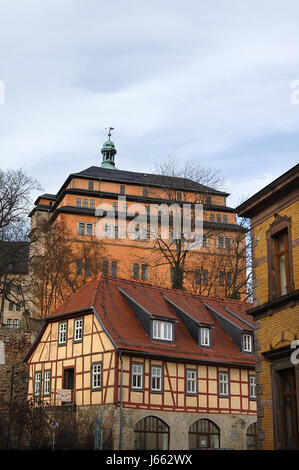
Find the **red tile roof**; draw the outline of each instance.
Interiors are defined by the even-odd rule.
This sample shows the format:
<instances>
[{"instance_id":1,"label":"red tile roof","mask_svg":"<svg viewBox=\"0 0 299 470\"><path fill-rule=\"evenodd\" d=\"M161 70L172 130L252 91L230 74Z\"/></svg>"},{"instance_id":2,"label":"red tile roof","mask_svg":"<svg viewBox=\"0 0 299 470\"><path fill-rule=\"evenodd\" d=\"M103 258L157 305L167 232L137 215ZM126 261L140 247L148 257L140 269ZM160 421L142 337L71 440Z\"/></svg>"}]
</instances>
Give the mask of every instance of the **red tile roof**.
<instances>
[{"instance_id":1,"label":"red tile roof","mask_svg":"<svg viewBox=\"0 0 299 470\"><path fill-rule=\"evenodd\" d=\"M251 307L250 303L233 300L205 297L134 281L130 281L103 275L98 275L78 291L67 301L54 311L48 319L75 311L86 311L93 306L103 326L119 349L127 351L158 356L165 356L187 360L206 361L254 366L254 358L252 354L246 354L241 351L213 315L213 311L207 308L206 304L210 306L243 330L251 329L247 324L253 325L252 318L246 314L246 310ZM152 340L137 318L132 307L135 304L148 315L159 318L163 317L175 322L175 342L170 344ZM188 314L195 320L201 324L212 326L212 349L200 347L193 338L174 308L173 304ZM129 303L126 294L133 302ZM236 314L240 319L228 312Z\"/></svg>"}]
</instances>

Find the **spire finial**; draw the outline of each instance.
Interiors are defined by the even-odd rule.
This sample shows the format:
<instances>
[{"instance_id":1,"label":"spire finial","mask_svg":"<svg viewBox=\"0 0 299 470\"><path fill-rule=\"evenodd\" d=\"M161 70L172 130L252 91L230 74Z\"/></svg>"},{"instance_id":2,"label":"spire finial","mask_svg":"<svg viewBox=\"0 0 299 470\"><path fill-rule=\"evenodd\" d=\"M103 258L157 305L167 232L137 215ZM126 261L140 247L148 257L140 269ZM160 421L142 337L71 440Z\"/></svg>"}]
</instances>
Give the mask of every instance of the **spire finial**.
<instances>
[{"instance_id":1,"label":"spire finial","mask_svg":"<svg viewBox=\"0 0 299 470\"><path fill-rule=\"evenodd\" d=\"M115 130L114 129L113 127L109 127L104 129L108 129L108 140L110 141L111 134L111 130Z\"/></svg>"}]
</instances>

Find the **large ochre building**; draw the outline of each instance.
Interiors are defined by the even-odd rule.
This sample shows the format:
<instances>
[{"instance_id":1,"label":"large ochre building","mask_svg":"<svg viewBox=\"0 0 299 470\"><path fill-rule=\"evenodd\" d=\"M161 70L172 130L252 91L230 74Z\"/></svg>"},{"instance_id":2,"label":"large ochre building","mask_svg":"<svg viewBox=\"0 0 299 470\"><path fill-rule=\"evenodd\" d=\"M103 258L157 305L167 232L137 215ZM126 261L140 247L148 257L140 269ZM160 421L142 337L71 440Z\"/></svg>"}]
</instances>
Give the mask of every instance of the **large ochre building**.
<instances>
[{"instance_id":1,"label":"large ochre building","mask_svg":"<svg viewBox=\"0 0 299 470\"><path fill-rule=\"evenodd\" d=\"M257 403L259 448L267 450L272 449L298 449L299 385L299 307L298 303L299 293L299 165L296 165L235 209L241 215L251 219L254 294L253 307L248 312L254 318L255 326L256 369L257 375Z\"/></svg>"},{"instance_id":2,"label":"large ochre building","mask_svg":"<svg viewBox=\"0 0 299 470\"><path fill-rule=\"evenodd\" d=\"M42 194L36 201L35 206L31 213L32 229L38 228L45 219L51 224L61 220L65 224L75 245L77 240L94 240L100 237L105 247L105 257L102 261L102 273L128 279L133 279L167 287L172 286L175 271L170 261L173 253L177 250L172 230L165 251L169 259L164 256L155 239L151 235L149 224L151 211L154 206L163 204L167 208L174 203L180 208L187 205L194 212L195 204L203 204L203 231L202 246L186 255L184 269L184 289L201 294L221 297L246 298L246 277L244 256L238 253L238 264L234 263L236 250L244 251L244 228L237 223L234 209L226 205L228 193L211 188L186 178L175 177L120 170L115 167L116 148L110 137L104 144L102 150L103 159L100 166L92 166L80 172L69 175L57 194ZM129 228L135 216L138 204L145 208L146 225ZM125 236L121 235L120 220L125 224ZM238 285L237 292L233 291L233 286ZM237 264L239 272L233 270Z\"/></svg>"}]
</instances>

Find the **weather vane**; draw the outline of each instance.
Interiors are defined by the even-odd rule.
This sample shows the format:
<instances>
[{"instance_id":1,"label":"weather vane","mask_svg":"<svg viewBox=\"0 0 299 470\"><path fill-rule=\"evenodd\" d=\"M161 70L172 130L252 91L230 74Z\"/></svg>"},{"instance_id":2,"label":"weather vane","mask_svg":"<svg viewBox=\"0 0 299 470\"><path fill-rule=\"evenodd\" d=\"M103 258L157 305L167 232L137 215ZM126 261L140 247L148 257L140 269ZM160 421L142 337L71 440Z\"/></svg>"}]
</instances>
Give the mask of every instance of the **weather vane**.
<instances>
[{"instance_id":1,"label":"weather vane","mask_svg":"<svg viewBox=\"0 0 299 470\"><path fill-rule=\"evenodd\" d=\"M108 128L108 132L109 142L110 140L111 134L111 130L115 130L114 129L113 127L104 128L107 130Z\"/></svg>"}]
</instances>

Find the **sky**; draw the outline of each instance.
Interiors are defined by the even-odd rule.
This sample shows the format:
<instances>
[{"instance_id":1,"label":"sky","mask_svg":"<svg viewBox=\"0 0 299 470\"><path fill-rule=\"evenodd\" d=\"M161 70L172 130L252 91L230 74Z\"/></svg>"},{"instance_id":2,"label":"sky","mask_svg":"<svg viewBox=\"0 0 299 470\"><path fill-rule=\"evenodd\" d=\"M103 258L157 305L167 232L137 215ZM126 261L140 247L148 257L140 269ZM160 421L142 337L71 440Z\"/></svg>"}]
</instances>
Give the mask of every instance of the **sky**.
<instances>
[{"instance_id":1,"label":"sky","mask_svg":"<svg viewBox=\"0 0 299 470\"><path fill-rule=\"evenodd\" d=\"M117 148L116 167L123 170L152 172L157 163L173 156L181 161L193 160L207 167L218 169L225 181L225 188L231 195L226 203L234 207L298 163L299 145L299 99L294 100L294 87L299 79L299 0L146 0L42 0L0 0L0 169L21 168L40 182L44 192L55 194L70 173L81 171L93 165L101 165L101 146L107 138L107 126L115 127L112 138Z\"/></svg>"}]
</instances>

